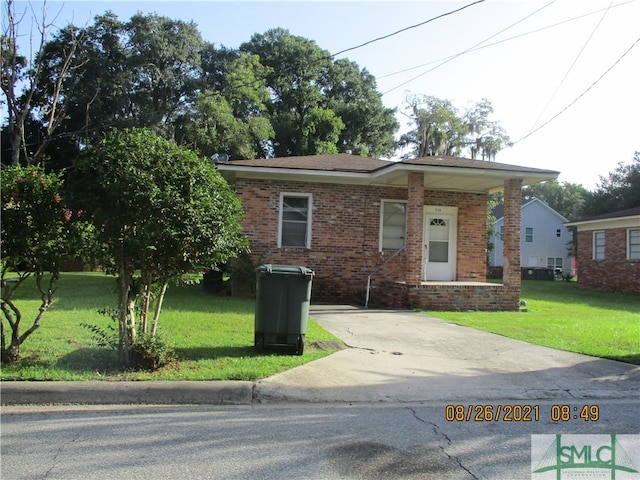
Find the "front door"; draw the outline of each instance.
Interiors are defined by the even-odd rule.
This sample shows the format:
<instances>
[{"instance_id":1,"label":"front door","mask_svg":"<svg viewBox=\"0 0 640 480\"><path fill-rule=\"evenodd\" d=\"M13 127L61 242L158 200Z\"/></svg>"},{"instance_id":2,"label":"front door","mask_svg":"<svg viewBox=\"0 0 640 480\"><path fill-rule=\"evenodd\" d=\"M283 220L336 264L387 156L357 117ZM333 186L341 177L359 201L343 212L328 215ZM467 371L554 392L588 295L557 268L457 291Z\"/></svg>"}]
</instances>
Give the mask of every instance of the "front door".
<instances>
[{"instance_id":1,"label":"front door","mask_svg":"<svg viewBox=\"0 0 640 480\"><path fill-rule=\"evenodd\" d=\"M435 207L425 206L424 230L423 280L427 281L454 281L456 269L456 243L457 221L457 207Z\"/></svg>"}]
</instances>

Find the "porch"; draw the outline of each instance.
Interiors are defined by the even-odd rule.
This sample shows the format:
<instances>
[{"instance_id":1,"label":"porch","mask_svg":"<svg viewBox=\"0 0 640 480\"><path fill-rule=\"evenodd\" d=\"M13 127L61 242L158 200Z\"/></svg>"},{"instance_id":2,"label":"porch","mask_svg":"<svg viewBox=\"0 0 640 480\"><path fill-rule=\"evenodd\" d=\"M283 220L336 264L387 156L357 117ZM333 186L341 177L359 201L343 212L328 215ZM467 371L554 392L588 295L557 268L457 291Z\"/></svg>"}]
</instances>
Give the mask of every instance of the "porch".
<instances>
[{"instance_id":1,"label":"porch","mask_svg":"<svg viewBox=\"0 0 640 480\"><path fill-rule=\"evenodd\" d=\"M380 307L393 308L416 308L430 310L464 311L468 310L489 311L518 311L521 291L520 259L521 179L505 179L503 184L505 212L504 217L504 264L502 284L486 283L484 247L486 243L484 223L476 231L472 231L470 219L461 220L462 228L453 227L448 235L440 235L437 243L449 245L448 253L433 261L450 267L446 270L437 270L438 263L429 263L432 257L426 253L429 242L428 233L429 217L425 215L425 173L412 171L408 175L408 196L407 209L406 250L403 279L381 280L372 295L375 302L380 302ZM437 213L438 217L446 218L444 214ZM471 211L470 206L466 206L464 210ZM446 221L441 221L441 225L446 225ZM481 217L487 217L484 211Z\"/></svg>"},{"instance_id":2,"label":"porch","mask_svg":"<svg viewBox=\"0 0 640 480\"><path fill-rule=\"evenodd\" d=\"M387 281L374 288L371 294L370 306L389 308L413 308L437 311L465 311L469 310L482 311L513 311L519 309L520 295L521 291L520 284L510 286L503 284L468 281L452 282L433 281L429 282L422 282L413 285L403 281Z\"/></svg>"}]
</instances>

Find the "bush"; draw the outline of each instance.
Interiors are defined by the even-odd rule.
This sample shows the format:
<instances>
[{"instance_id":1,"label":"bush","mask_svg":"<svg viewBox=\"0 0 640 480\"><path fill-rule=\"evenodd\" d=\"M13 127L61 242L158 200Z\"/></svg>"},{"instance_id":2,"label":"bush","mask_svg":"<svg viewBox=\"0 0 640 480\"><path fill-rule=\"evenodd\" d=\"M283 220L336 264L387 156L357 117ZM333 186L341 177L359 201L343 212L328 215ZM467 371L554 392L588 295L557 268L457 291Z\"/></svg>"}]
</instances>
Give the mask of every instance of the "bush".
<instances>
[{"instance_id":1,"label":"bush","mask_svg":"<svg viewBox=\"0 0 640 480\"><path fill-rule=\"evenodd\" d=\"M131 368L135 370L139 370L154 371L177 360L173 347L171 347L161 334L156 333L156 335L145 334L138 337L132 347L132 363Z\"/></svg>"}]
</instances>

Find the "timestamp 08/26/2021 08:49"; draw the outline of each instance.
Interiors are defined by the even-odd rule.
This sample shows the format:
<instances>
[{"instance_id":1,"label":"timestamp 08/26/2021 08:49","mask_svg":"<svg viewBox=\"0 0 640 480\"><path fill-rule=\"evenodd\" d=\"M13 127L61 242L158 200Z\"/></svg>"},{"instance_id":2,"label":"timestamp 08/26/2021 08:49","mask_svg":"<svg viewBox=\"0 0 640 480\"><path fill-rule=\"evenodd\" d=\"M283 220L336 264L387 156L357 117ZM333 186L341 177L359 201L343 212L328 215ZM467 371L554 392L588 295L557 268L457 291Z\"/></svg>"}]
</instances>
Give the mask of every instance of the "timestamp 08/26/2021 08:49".
<instances>
[{"instance_id":1,"label":"timestamp 08/26/2021 08:49","mask_svg":"<svg viewBox=\"0 0 640 480\"><path fill-rule=\"evenodd\" d=\"M540 405L518 404L491 405L473 404L466 405L445 405L445 420L449 422L536 422L547 415L546 409L541 409ZM575 420L581 420L587 422L597 422L600 418L600 409L598 405L582 405L574 406L566 404L551 404L548 413L548 418L555 422L567 422Z\"/></svg>"}]
</instances>

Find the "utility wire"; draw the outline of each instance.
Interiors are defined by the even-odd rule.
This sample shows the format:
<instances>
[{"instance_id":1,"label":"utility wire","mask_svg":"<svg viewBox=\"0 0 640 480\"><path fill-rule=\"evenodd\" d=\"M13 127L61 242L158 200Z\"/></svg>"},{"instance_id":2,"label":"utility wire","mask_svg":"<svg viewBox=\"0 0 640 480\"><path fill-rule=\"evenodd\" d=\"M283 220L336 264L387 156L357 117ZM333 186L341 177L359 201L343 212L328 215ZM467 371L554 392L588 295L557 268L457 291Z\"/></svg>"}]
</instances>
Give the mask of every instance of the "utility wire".
<instances>
[{"instance_id":1,"label":"utility wire","mask_svg":"<svg viewBox=\"0 0 640 480\"><path fill-rule=\"evenodd\" d=\"M544 123L521 138L513 143L512 146L526 139L550 123L566 111L584 96L612 70L640 41L640 37L604 72L602 73L599 78L595 80L592 84L569 104L564 108Z\"/></svg>"},{"instance_id":2,"label":"utility wire","mask_svg":"<svg viewBox=\"0 0 640 480\"><path fill-rule=\"evenodd\" d=\"M478 43L457 54L446 59L434 67L382 93L382 96L403 86L425 75L460 56L477 48L481 45L532 16L554 3L557 0L552 0L552 1L512 24Z\"/></svg>"},{"instance_id":3,"label":"utility wire","mask_svg":"<svg viewBox=\"0 0 640 480\"><path fill-rule=\"evenodd\" d=\"M373 39L353 47L348 48L340 51L331 55L332 57L357 49L361 48L372 43L386 39L411 29L419 27L439 19L459 12L465 9L480 3L482 3L486 0L478 0L455 10L439 15L417 24L406 27L389 34Z\"/></svg>"},{"instance_id":4,"label":"utility wire","mask_svg":"<svg viewBox=\"0 0 640 480\"><path fill-rule=\"evenodd\" d=\"M486 0L478 0L459 8L436 16L417 24L406 27L386 35L372 39L361 44L341 50L335 53L320 57L311 63L312 65L318 63L331 59L346 52L352 51L361 48L365 46L391 37L406 31L412 29L425 25L439 19L452 15L477 4L484 2ZM264 80L264 78L258 78L248 83L241 84L241 86L252 86ZM292 71L293 67L289 67L290 71Z\"/></svg>"},{"instance_id":5,"label":"utility wire","mask_svg":"<svg viewBox=\"0 0 640 480\"><path fill-rule=\"evenodd\" d=\"M597 10L553 24L501 40L485 45L473 47L465 52L469 53L494 46L503 43L542 31L547 29L552 28L593 15L600 12L628 4L637 0L627 0L626 2L620 3L613 6ZM378 80L386 78L430 65L435 63L454 58L457 55L452 55L452 56L440 58L432 61L387 74L377 77ZM496 36L494 35L485 40L486 41Z\"/></svg>"},{"instance_id":6,"label":"utility wire","mask_svg":"<svg viewBox=\"0 0 640 480\"><path fill-rule=\"evenodd\" d=\"M603 21L609 11L612 7L614 0L611 0L609 7L605 10L598 22L568 69L560 82L544 107L531 127L529 131L533 130L547 110L549 106L568 77L573 68L590 42L593 37Z\"/></svg>"}]
</instances>

